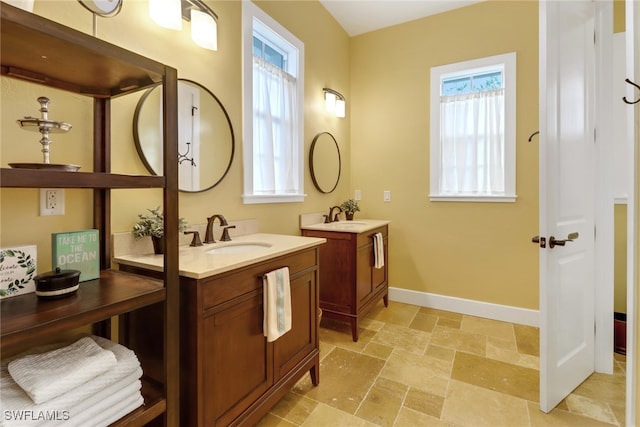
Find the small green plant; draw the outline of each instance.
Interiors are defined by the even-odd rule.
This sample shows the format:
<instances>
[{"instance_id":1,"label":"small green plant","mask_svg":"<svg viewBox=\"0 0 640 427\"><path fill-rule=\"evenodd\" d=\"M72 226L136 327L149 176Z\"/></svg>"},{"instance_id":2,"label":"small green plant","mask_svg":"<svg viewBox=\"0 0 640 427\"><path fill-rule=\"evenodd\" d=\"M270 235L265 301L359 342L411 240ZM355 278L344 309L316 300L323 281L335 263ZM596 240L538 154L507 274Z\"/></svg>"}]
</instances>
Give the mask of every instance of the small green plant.
<instances>
[{"instance_id":1,"label":"small green plant","mask_svg":"<svg viewBox=\"0 0 640 427\"><path fill-rule=\"evenodd\" d=\"M164 236L164 217L159 207L152 209L148 209L151 215L138 214L139 220L133 227L133 233L136 238L139 238L149 236L160 238ZM179 218L178 225L178 231L185 231L187 227L187 221L183 218Z\"/></svg>"},{"instance_id":2,"label":"small green plant","mask_svg":"<svg viewBox=\"0 0 640 427\"><path fill-rule=\"evenodd\" d=\"M344 212L348 214L352 214L360 210L358 203L358 202L352 199L348 199L341 204L340 207L343 211Z\"/></svg>"}]
</instances>

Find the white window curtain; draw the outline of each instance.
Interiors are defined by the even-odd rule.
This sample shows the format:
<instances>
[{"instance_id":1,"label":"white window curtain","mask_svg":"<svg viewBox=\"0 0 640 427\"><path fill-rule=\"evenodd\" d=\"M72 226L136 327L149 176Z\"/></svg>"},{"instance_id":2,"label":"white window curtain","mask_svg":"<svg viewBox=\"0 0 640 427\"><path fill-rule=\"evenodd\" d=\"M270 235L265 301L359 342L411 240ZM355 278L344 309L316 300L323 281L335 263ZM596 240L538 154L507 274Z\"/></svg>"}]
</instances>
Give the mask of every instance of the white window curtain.
<instances>
[{"instance_id":1,"label":"white window curtain","mask_svg":"<svg viewBox=\"0 0 640 427\"><path fill-rule=\"evenodd\" d=\"M298 193L297 182L298 170L296 136L297 122L295 113L297 109L296 102L296 78L260 58L253 56L253 95L254 99L253 134L254 139L253 158L253 177L254 193L265 195Z\"/></svg>"},{"instance_id":2,"label":"white window curtain","mask_svg":"<svg viewBox=\"0 0 640 427\"><path fill-rule=\"evenodd\" d=\"M504 89L453 96L442 96L440 104L441 178L441 192L453 194L484 195L505 194L505 160L504 149L505 145L504 118Z\"/></svg>"}]
</instances>

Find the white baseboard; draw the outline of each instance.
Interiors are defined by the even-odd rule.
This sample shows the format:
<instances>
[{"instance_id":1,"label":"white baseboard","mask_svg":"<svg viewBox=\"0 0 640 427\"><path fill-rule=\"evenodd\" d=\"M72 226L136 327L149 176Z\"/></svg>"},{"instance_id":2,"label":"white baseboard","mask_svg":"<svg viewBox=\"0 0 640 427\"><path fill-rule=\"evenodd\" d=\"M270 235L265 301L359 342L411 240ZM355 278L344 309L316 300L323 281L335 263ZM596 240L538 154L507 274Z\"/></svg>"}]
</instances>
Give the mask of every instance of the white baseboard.
<instances>
[{"instance_id":1,"label":"white baseboard","mask_svg":"<svg viewBox=\"0 0 640 427\"><path fill-rule=\"evenodd\" d=\"M390 287L389 290L389 299L393 301L411 304L436 309L448 311L480 317L530 326L539 327L539 311L515 307L453 297L435 294Z\"/></svg>"}]
</instances>

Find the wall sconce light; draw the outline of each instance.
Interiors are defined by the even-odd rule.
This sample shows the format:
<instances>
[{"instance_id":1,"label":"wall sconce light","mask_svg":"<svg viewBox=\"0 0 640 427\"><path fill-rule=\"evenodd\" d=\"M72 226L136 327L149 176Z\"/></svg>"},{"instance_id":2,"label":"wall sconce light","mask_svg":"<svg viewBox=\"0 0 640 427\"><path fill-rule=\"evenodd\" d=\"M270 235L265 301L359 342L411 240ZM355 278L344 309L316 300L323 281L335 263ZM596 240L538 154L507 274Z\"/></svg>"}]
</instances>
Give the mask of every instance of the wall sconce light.
<instances>
[{"instance_id":1,"label":"wall sconce light","mask_svg":"<svg viewBox=\"0 0 640 427\"><path fill-rule=\"evenodd\" d=\"M332 89L328 88L323 88L325 103L325 107L327 111L333 114L340 118L344 118L346 114L346 102L344 96L338 92Z\"/></svg>"},{"instance_id":2,"label":"wall sconce light","mask_svg":"<svg viewBox=\"0 0 640 427\"><path fill-rule=\"evenodd\" d=\"M193 41L198 45L209 50L217 51L217 25L218 15L205 4L203 0L149 0L149 12L152 19L159 25L169 29L182 30L182 19L191 22L191 33Z\"/></svg>"}]
</instances>

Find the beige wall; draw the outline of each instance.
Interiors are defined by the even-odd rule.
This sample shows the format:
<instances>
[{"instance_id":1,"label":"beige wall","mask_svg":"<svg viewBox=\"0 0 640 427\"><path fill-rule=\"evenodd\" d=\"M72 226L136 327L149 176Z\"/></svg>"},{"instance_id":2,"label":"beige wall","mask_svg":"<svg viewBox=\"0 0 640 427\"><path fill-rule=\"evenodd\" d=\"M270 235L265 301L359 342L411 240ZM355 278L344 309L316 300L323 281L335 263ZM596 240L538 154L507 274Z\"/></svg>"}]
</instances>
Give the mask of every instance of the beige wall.
<instances>
[{"instance_id":1,"label":"beige wall","mask_svg":"<svg viewBox=\"0 0 640 427\"><path fill-rule=\"evenodd\" d=\"M111 42L177 68L179 77L194 80L209 88L220 100L229 113L236 137L236 151L232 168L223 182L214 189L201 193L180 193L180 214L191 223L204 223L206 217L218 212L231 219L259 218L261 231L292 234L298 234L298 214L323 211L345 199L348 191L349 137L349 115L345 120L331 117L323 111L322 87L329 86L349 96L349 39L346 33L318 2L260 2L260 6L305 43L305 160L314 135L327 130L336 137L342 151L346 171L336 191L328 196L317 192L313 186L308 169L305 173L305 191L308 195L304 203L287 203L267 205L242 205L242 178L241 1L206 2L219 14L218 51L212 52L198 47L191 41L187 22L181 32L164 29L154 24L149 17L147 1L126 0L120 14L113 18L98 20L98 38ZM40 162L42 158L40 151L39 134L19 129L14 120L26 115L39 116L37 97L43 95L52 98L50 119L70 122L73 126L71 133L53 136L52 162L80 164L83 170L92 170L90 146L85 143L91 138L91 99L64 93L41 86L1 77L0 162L4 168L11 162ZM0 191L0 246L38 244L38 272L50 270L50 233L91 227L91 192L86 190L66 190L66 216L38 217L38 190L4 189ZM122 173L148 174L135 150L132 134L132 119L136 104L142 92L113 100L112 131L113 160L112 171ZM137 214L161 204L160 190L113 190L113 228L115 232L129 231L137 218ZM88 33L92 33L92 16L76 1L35 0L34 13Z\"/></svg>"},{"instance_id":2,"label":"beige wall","mask_svg":"<svg viewBox=\"0 0 640 427\"><path fill-rule=\"evenodd\" d=\"M527 142L529 135L538 129L538 10L536 2L484 2L472 6L352 38L351 67L352 123L351 138L353 163L351 179L352 189L362 189L363 216L390 219L390 285L413 290L533 309L538 309L538 247L530 242L538 229L538 141ZM517 203L453 203L429 201L429 77L430 67L509 52L517 52ZM383 190L391 190L392 202L383 203Z\"/></svg>"}]
</instances>

